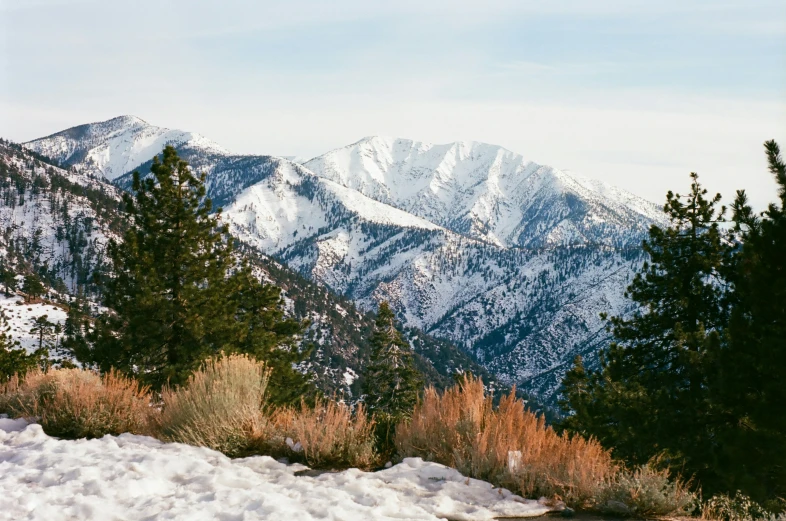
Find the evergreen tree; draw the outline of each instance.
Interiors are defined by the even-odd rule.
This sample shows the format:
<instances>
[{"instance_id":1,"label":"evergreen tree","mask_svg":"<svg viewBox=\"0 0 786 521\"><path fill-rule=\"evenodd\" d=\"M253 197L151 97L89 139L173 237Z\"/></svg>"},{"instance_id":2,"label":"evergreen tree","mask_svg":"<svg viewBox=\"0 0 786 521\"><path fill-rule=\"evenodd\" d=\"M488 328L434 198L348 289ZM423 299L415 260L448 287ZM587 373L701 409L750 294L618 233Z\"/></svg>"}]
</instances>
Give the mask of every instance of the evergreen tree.
<instances>
[{"instance_id":1,"label":"evergreen tree","mask_svg":"<svg viewBox=\"0 0 786 521\"><path fill-rule=\"evenodd\" d=\"M692 174L691 192L685 197L668 192L664 209L671 221L667 228L653 226L643 247L649 258L628 288L626 296L639 305L631 318L612 317L609 324L614 340L601 354L600 371L586 371L580 357L564 379L563 405L572 414L563 422L564 428L596 437L616 455L634 463L643 463L658 454L666 454L668 463L681 471L696 476L709 489L719 481L716 473L718 413L709 396L708 383L721 343L721 333L728 320L728 287L726 270L732 250L719 225L725 209L717 210L721 195L708 200L696 174Z\"/></svg>"},{"instance_id":2,"label":"evergreen tree","mask_svg":"<svg viewBox=\"0 0 786 521\"><path fill-rule=\"evenodd\" d=\"M30 330L30 333L38 337L38 349L45 349L48 351L52 347L52 343L56 337L56 333L58 329L55 324L48 320L48 315L43 315L33 320L33 326Z\"/></svg>"},{"instance_id":3,"label":"evergreen tree","mask_svg":"<svg viewBox=\"0 0 786 521\"><path fill-rule=\"evenodd\" d=\"M26 302L31 302L44 294L45 288L40 278L34 273L25 276L23 282L22 290L26 295Z\"/></svg>"},{"instance_id":4,"label":"evergreen tree","mask_svg":"<svg viewBox=\"0 0 786 521\"><path fill-rule=\"evenodd\" d=\"M364 372L363 391L365 395L369 413L375 414L377 422L377 436L380 452L385 455L392 454L395 425L409 417L417 401L418 394L423 384L421 376L414 367L414 357L411 348L395 325L395 317L387 302L381 302L370 341L371 349L370 358Z\"/></svg>"},{"instance_id":5,"label":"evergreen tree","mask_svg":"<svg viewBox=\"0 0 786 521\"><path fill-rule=\"evenodd\" d=\"M760 500L775 497L786 497L786 415L783 408L786 403L786 167L776 141L767 141L765 145L770 170L778 185L779 204L773 202L761 216L756 216L748 204L745 192L739 191L733 207L736 229L741 235L742 245L732 273L735 291L735 301L729 328L729 343L720 363L719 379L714 388L729 412L732 424L736 427L731 438L725 440L728 474L732 490L737 488Z\"/></svg>"},{"instance_id":6,"label":"evergreen tree","mask_svg":"<svg viewBox=\"0 0 786 521\"><path fill-rule=\"evenodd\" d=\"M6 297L10 296L10 292L16 289L16 280L14 271L8 266L7 262L3 261L0 265L0 283L3 284L4 290L4 294Z\"/></svg>"},{"instance_id":7,"label":"evergreen tree","mask_svg":"<svg viewBox=\"0 0 786 521\"><path fill-rule=\"evenodd\" d=\"M236 308L237 344L233 349L265 361L272 370L265 399L273 404L294 404L310 391L310 383L307 376L296 369L295 365L302 361L310 354L306 351L300 352L295 341L296 335L300 334L306 324L284 317L280 288L269 284L263 284L255 277L249 267L245 266L232 278L235 288L232 294L233 303Z\"/></svg>"},{"instance_id":8,"label":"evergreen tree","mask_svg":"<svg viewBox=\"0 0 786 521\"><path fill-rule=\"evenodd\" d=\"M172 147L167 146L161 157L156 157L151 168L152 175L143 179L137 171L133 175L133 196L124 193L124 201L130 225L121 242L110 241L106 251L112 266L111 275L102 277L104 304L112 310L97 319L95 347L91 358L103 371L112 367L128 373L135 373L146 383L158 389L165 383L182 384L203 359L229 348L230 314L226 292L226 273L232 267L231 240L225 226L220 226L217 217L211 215L211 202L205 199L204 176L196 177Z\"/></svg>"},{"instance_id":9,"label":"evergreen tree","mask_svg":"<svg viewBox=\"0 0 786 521\"><path fill-rule=\"evenodd\" d=\"M86 332L89 331L89 323L85 309L86 305L81 295L69 306L63 329L64 336L61 342L58 354L63 358L71 356L79 360L84 360L89 358L89 345L86 336Z\"/></svg>"},{"instance_id":10,"label":"evergreen tree","mask_svg":"<svg viewBox=\"0 0 786 521\"><path fill-rule=\"evenodd\" d=\"M94 342L83 355L83 361L107 370L111 367L133 374L156 389L168 383L176 385L183 384L191 373L205 359L223 352L247 352L259 356L274 351L269 348L273 342L289 343L294 326L276 316L271 317L269 308L250 303L254 287L245 268L239 263L227 227L220 224L220 209L214 214L211 200L205 197L204 175L194 175L172 147L167 145L161 157L154 158L150 176L143 179L137 171L133 178L133 195L125 194L123 198L130 224L121 242L110 242L106 250L112 270L98 278L102 286L104 304L111 310L98 317L91 338ZM244 325L254 325L254 333L244 330ZM271 363L274 371L285 372ZM265 335L266 328L274 333Z\"/></svg>"}]
</instances>

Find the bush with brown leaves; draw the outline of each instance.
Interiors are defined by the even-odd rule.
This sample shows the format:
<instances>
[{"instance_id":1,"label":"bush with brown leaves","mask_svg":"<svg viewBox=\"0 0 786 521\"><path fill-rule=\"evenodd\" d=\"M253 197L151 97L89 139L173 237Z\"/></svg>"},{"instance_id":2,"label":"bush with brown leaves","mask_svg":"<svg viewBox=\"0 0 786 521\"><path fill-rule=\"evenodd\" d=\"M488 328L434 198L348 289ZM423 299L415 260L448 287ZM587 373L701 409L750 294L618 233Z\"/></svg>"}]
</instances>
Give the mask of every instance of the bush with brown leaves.
<instances>
[{"instance_id":1,"label":"bush with brown leaves","mask_svg":"<svg viewBox=\"0 0 786 521\"><path fill-rule=\"evenodd\" d=\"M36 370L29 372L22 378L14 376L3 386L0 407L12 417L22 417L39 422L47 434L68 439L101 437L107 434L116 435L126 432L141 434L149 434L151 416L154 412L150 405L151 401L148 389L132 379L125 377L114 371L102 375L88 370L72 368L68 369L52 369L47 372Z\"/></svg>"},{"instance_id":2,"label":"bush with brown leaves","mask_svg":"<svg viewBox=\"0 0 786 521\"><path fill-rule=\"evenodd\" d=\"M262 445L267 445L267 452L286 457L296 461L301 461L314 468L329 468L333 469L354 467L362 469L369 469L377 463L377 455L374 448L374 421L368 417L361 403L353 412L348 405L333 400L317 399L313 408L303 402L299 408L286 408L278 410L273 414L271 428L266 429L258 438Z\"/></svg>"},{"instance_id":3,"label":"bush with brown leaves","mask_svg":"<svg viewBox=\"0 0 786 521\"><path fill-rule=\"evenodd\" d=\"M441 394L433 388L428 388L413 412L412 419L397 426L396 444L401 457L417 456L455 468L464 474L511 489L527 497L546 497L558 499L578 508L597 509L601 502L628 500L630 511L669 513L682 510L693 500L682 483L669 481L662 474L641 470L633 472L626 471L596 440L556 433L544 420L526 409L524 402L515 397L515 390L501 399L498 407L494 407L492 397L486 394L481 380L469 377Z\"/></svg>"}]
</instances>

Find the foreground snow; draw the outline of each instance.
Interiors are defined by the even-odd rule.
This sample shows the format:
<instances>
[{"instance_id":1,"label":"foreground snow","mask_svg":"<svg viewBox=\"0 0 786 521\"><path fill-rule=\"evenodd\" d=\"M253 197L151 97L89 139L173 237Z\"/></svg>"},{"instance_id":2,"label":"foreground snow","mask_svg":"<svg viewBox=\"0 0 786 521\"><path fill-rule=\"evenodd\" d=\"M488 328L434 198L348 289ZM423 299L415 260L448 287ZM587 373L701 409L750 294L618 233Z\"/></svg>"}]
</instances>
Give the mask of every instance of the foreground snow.
<instances>
[{"instance_id":1,"label":"foreground snow","mask_svg":"<svg viewBox=\"0 0 786 521\"><path fill-rule=\"evenodd\" d=\"M28 424L23 420L0 419L0 519L16 520L29 519L52 521L70 519L110 521L115 520L180 519L192 521L207 520L251 520L260 519L296 521L315 519L350 520L417 519L486 520L498 517L530 517L544 514L551 509L540 503L524 499L482 481L466 478L452 469L414 457L382 472L366 473L355 469L312 477L294 475L305 466L285 465L265 456L232 460L215 451L179 444L167 444L149 437L126 434L94 440L66 441L47 436L37 424Z\"/></svg>"}]
</instances>

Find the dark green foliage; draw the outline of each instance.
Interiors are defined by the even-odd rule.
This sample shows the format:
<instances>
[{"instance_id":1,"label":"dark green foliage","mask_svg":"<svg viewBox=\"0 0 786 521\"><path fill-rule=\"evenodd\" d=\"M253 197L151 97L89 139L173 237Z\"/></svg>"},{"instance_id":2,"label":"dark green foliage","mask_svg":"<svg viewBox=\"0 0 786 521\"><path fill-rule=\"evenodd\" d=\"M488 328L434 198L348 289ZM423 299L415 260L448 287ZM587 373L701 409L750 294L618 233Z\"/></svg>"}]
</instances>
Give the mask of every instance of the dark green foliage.
<instances>
[{"instance_id":1,"label":"dark green foliage","mask_svg":"<svg viewBox=\"0 0 786 521\"><path fill-rule=\"evenodd\" d=\"M111 311L98 317L93 333L94 345L83 354L84 361L98 366L105 371L112 367L134 375L157 390L167 383L181 386L204 359L225 352L245 352L259 356L274 353L275 344L289 344L299 324L280 320L281 316L272 301L275 292L256 282L234 253L233 242L225 226L219 224L220 210L214 214L211 201L205 198L204 175L195 176L169 145L151 167L152 175L142 179L138 172L134 174L133 195L123 195L130 225L121 242L111 242L107 248L112 270L101 278L104 303ZM289 361L297 358L297 350L286 349L287 354L270 360L272 369L282 373L282 379L292 370ZM256 297L264 297L267 301L253 302Z\"/></svg>"},{"instance_id":2,"label":"dark green foliage","mask_svg":"<svg viewBox=\"0 0 786 521\"><path fill-rule=\"evenodd\" d=\"M617 456L641 465L657 454L664 453L672 468L696 476L705 486L717 481L715 462L718 448L714 440L718 420L708 392L709 373L719 349L728 314L728 289L724 275L732 251L718 224L725 211L716 209L721 196L707 199L696 175L692 174L691 192L685 197L668 192L665 209L671 224L665 228L653 226L643 246L649 258L628 288L626 295L640 306L631 318L611 317L609 327L615 340L601 354L600 371L587 372L579 358L564 379L564 406L573 413L562 423L567 429L596 437Z\"/></svg>"},{"instance_id":3,"label":"dark green foliage","mask_svg":"<svg viewBox=\"0 0 786 521\"><path fill-rule=\"evenodd\" d=\"M72 357L78 360L86 360L89 356L89 345L86 337L87 333L90 329L90 321L88 317L88 309L85 301L79 296L68 308L65 322L63 328L63 336L58 349L58 354L62 357L68 358Z\"/></svg>"},{"instance_id":4,"label":"dark green foliage","mask_svg":"<svg viewBox=\"0 0 786 521\"><path fill-rule=\"evenodd\" d=\"M786 495L786 354L786 168L775 141L765 143L770 171L777 180L779 201L757 216L749 205L744 191L739 191L733 206L734 227L726 239L715 222L722 216L713 210L718 198L707 201L696 181L686 204L669 194L666 209L673 221L669 229L653 229L645 248L651 259L629 288L629 296L642 307L629 321L618 317L610 319L615 342L602 353L601 370L587 372L579 357L564 379L564 407L572 413L562 424L567 429L595 436L625 459L639 463L659 453L665 454L667 464L695 478L706 496L716 493L732 494L738 490L763 503Z\"/></svg>"},{"instance_id":5,"label":"dark green foliage","mask_svg":"<svg viewBox=\"0 0 786 521\"><path fill-rule=\"evenodd\" d=\"M237 344L233 349L241 353L246 353L260 360L265 360L272 369L265 398L274 404L295 403L311 390L307 375L292 368L310 354L308 351L301 351L295 341L295 336L301 333L306 324L294 319L285 319L281 304L281 289L275 286L261 283L247 267L234 276L233 280L237 285L232 297L237 319Z\"/></svg>"},{"instance_id":6,"label":"dark green foliage","mask_svg":"<svg viewBox=\"0 0 786 521\"><path fill-rule=\"evenodd\" d=\"M743 191L738 192L733 208L736 228L741 235L742 247L737 256L731 275L735 290L735 302L729 328L729 343L721 361L719 380L715 387L719 400L727 409L732 422L738 427L725 442L727 449L725 456L732 492L736 487L759 501L775 497L786 497L786 165L774 140L765 143L770 171L777 181L779 204L773 202L759 218L754 214Z\"/></svg>"},{"instance_id":7,"label":"dark green foliage","mask_svg":"<svg viewBox=\"0 0 786 521\"><path fill-rule=\"evenodd\" d=\"M56 335L60 330L60 326L48 320L48 315L43 315L34 319L33 326L30 330L31 334L37 337L38 343L38 349L44 349L48 352L51 347Z\"/></svg>"},{"instance_id":8,"label":"dark green foliage","mask_svg":"<svg viewBox=\"0 0 786 521\"><path fill-rule=\"evenodd\" d=\"M39 277L34 273L24 276L22 290L26 295L26 301L29 302L38 298L45 293L45 286Z\"/></svg>"},{"instance_id":9,"label":"dark green foliage","mask_svg":"<svg viewBox=\"0 0 786 521\"><path fill-rule=\"evenodd\" d=\"M22 376L32 369L39 367L44 367L47 365L48 351L40 348L29 354L24 348L20 347L18 342L11 339L8 335L10 327L4 314L0 313L0 383L7 382L13 375L18 374Z\"/></svg>"},{"instance_id":10,"label":"dark green foliage","mask_svg":"<svg viewBox=\"0 0 786 521\"><path fill-rule=\"evenodd\" d=\"M390 455L393 449L394 428L397 423L409 417L418 399L418 394L423 386L422 376L415 370L412 350L400 331L396 328L394 315L387 302L381 302L370 343L371 347L370 359L364 371L364 392L369 413L374 414L377 421L377 436L381 455Z\"/></svg>"},{"instance_id":11,"label":"dark green foliage","mask_svg":"<svg viewBox=\"0 0 786 521\"><path fill-rule=\"evenodd\" d=\"M15 274L13 270L9 267L7 262L4 259L0 265L0 284L2 284L4 289L4 294L6 297L10 296L11 292L16 289L16 283Z\"/></svg>"}]
</instances>

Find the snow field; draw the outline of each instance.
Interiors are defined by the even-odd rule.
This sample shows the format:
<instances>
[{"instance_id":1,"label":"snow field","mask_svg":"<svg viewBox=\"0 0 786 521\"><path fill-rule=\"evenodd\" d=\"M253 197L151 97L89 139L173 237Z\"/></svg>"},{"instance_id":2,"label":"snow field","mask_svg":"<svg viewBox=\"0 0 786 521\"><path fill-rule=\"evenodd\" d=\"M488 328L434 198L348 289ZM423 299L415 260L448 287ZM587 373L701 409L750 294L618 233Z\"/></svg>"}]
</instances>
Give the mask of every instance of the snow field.
<instances>
[{"instance_id":1,"label":"snow field","mask_svg":"<svg viewBox=\"0 0 786 521\"><path fill-rule=\"evenodd\" d=\"M402 463L380 472L368 473L355 469L311 477L294 475L303 465L285 465L265 456L232 460L213 450L180 444L164 443L149 437L126 434L91 440L66 441L46 436L40 425L0 417L0 520L62 520L144 520L157 519L199 521L216 520L285 520L289 521L328 520L488 520L500 517L531 517L544 514L552 509L539 502L525 499L485 482L464 477L455 470L416 458L405 459Z\"/></svg>"}]
</instances>

